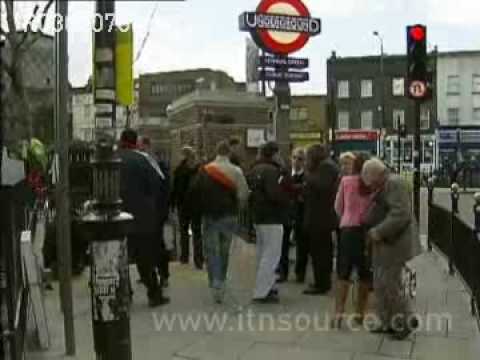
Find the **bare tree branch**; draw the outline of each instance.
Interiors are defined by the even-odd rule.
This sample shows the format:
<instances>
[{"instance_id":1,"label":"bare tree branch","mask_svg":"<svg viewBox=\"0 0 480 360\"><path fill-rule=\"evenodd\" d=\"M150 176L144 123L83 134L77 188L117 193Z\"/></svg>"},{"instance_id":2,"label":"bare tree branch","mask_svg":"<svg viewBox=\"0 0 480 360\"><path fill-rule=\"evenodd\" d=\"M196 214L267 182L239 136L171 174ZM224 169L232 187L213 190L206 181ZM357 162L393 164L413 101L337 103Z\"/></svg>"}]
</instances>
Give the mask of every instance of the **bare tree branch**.
<instances>
[{"instance_id":1,"label":"bare tree branch","mask_svg":"<svg viewBox=\"0 0 480 360\"><path fill-rule=\"evenodd\" d=\"M5 5L6 9L6 15L9 32L10 36L9 37L8 35L10 44L13 48L12 40L12 38L16 46L16 25L14 15L14 5L13 0L4 0Z\"/></svg>"},{"instance_id":2,"label":"bare tree branch","mask_svg":"<svg viewBox=\"0 0 480 360\"><path fill-rule=\"evenodd\" d=\"M31 30L27 29L21 42L20 45L23 49L21 50L26 51L32 47L40 38L45 24L48 12L55 0L49 0L43 9L40 14L38 12L40 8L37 4L32 15L32 18L29 24L30 25L37 16L41 16L41 26L39 32L32 32ZM28 34L32 41L26 42Z\"/></svg>"},{"instance_id":3,"label":"bare tree branch","mask_svg":"<svg viewBox=\"0 0 480 360\"><path fill-rule=\"evenodd\" d=\"M41 22L41 28L43 29L44 27L47 15L50 8L53 5L54 1L55 0L49 0L49 1L44 8L42 12L43 16Z\"/></svg>"},{"instance_id":4,"label":"bare tree branch","mask_svg":"<svg viewBox=\"0 0 480 360\"><path fill-rule=\"evenodd\" d=\"M39 5L37 3L34 8L33 12L27 24L26 31L24 32L29 32L33 29L31 29L32 24L36 17L39 9Z\"/></svg>"}]
</instances>

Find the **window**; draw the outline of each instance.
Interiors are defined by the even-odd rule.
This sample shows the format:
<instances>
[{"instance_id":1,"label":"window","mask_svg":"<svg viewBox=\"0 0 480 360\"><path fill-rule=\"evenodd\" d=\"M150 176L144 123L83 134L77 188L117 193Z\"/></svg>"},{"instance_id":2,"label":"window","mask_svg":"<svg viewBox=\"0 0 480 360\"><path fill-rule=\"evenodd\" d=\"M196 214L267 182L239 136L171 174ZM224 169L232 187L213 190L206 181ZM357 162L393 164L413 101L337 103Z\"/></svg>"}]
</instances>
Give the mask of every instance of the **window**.
<instances>
[{"instance_id":1,"label":"window","mask_svg":"<svg viewBox=\"0 0 480 360\"><path fill-rule=\"evenodd\" d=\"M450 108L447 110L448 124L451 125L458 125L459 123L459 108Z\"/></svg>"},{"instance_id":2,"label":"window","mask_svg":"<svg viewBox=\"0 0 480 360\"><path fill-rule=\"evenodd\" d=\"M426 106L421 106L420 113L420 125L422 130L426 130L430 128L430 116L431 112L429 108Z\"/></svg>"},{"instance_id":3,"label":"window","mask_svg":"<svg viewBox=\"0 0 480 360\"><path fill-rule=\"evenodd\" d=\"M298 115L298 120L303 121L308 120L308 109L303 107L301 108L299 108Z\"/></svg>"},{"instance_id":4,"label":"window","mask_svg":"<svg viewBox=\"0 0 480 360\"><path fill-rule=\"evenodd\" d=\"M447 93L450 94L459 94L460 92L460 77L457 75L449 75L447 81Z\"/></svg>"},{"instance_id":5,"label":"window","mask_svg":"<svg viewBox=\"0 0 480 360\"><path fill-rule=\"evenodd\" d=\"M393 128L396 130L398 130L400 124L404 124L405 122L405 111L402 109L394 109L393 112Z\"/></svg>"},{"instance_id":6,"label":"window","mask_svg":"<svg viewBox=\"0 0 480 360\"><path fill-rule=\"evenodd\" d=\"M347 80L340 80L342 81L338 81L338 98L349 98L349 81Z\"/></svg>"},{"instance_id":7,"label":"window","mask_svg":"<svg viewBox=\"0 0 480 360\"><path fill-rule=\"evenodd\" d=\"M472 84L472 93L476 93L480 94L480 75L476 74L473 75Z\"/></svg>"},{"instance_id":8,"label":"window","mask_svg":"<svg viewBox=\"0 0 480 360\"><path fill-rule=\"evenodd\" d=\"M373 112L371 111L363 111L361 114L361 128L364 129L370 130L373 129Z\"/></svg>"},{"instance_id":9,"label":"window","mask_svg":"<svg viewBox=\"0 0 480 360\"><path fill-rule=\"evenodd\" d=\"M290 120L295 121L303 121L308 120L308 109L304 107L292 107L290 111Z\"/></svg>"},{"instance_id":10,"label":"window","mask_svg":"<svg viewBox=\"0 0 480 360\"><path fill-rule=\"evenodd\" d=\"M392 83L392 94L395 96L404 96L405 94L405 85L404 78L393 78Z\"/></svg>"},{"instance_id":11,"label":"window","mask_svg":"<svg viewBox=\"0 0 480 360\"><path fill-rule=\"evenodd\" d=\"M373 96L373 81L370 79L366 79L368 80L361 80L361 97L364 98L368 98Z\"/></svg>"},{"instance_id":12,"label":"window","mask_svg":"<svg viewBox=\"0 0 480 360\"><path fill-rule=\"evenodd\" d=\"M170 91L171 91L171 87L168 85L156 83L152 83L151 86L151 95L153 96L157 96L162 95Z\"/></svg>"},{"instance_id":13,"label":"window","mask_svg":"<svg viewBox=\"0 0 480 360\"><path fill-rule=\"evenodd\" d=\"M95 116L95 112L94 114L95 109L90 105L86 104L85 106L84 104L84 112L83 117L84 115L83 121L87 123L90 123L92 118Z\"/></svg>"},{"instance_id":14,"label":"window","mask_svg":"<svg viewBox=\"0 0 480 360\"><path fill-rule=\"evenodd\" d=\"M340 111L338 114L338 129L341 130L348 130L349 128L349 115L350 115L348 111Z\"/></svg>"},{"instance_id":15,"label":"window","mask_svg":"<svg viewBox=\"0 0 480 360\"><path fill-rule=\"evenodd\" d=\"M154 95L159 95L160 93L160 85L156 83L152 83L151 86L151 95L156 96Z\"/></svg>"},{"instance_id":16,"label":"window","mask_svg":"<svg viewBox=\"0 0 480 360\"><path fill-rule=\"evenodd\" d=\"M476 121L480 122L480 108L474 108L473 111L473 120Z\"/></svg>"}]
</instances>

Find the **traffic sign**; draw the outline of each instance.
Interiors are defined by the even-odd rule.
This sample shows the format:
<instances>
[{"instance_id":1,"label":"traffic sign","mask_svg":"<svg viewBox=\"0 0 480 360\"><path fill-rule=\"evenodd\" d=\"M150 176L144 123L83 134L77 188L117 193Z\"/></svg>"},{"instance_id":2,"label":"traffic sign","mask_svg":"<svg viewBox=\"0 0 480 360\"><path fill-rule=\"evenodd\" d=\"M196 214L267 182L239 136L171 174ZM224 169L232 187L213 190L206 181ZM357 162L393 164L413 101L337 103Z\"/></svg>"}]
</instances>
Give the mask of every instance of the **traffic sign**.
<instances>
[{"instance_id":1,"label":"traffic sign","mask_svg":"<svg viewBox=\"0 0 480 360\"><path fill-rule=\"evenodd\" d=\"M309 60L306 58L299 58L283 57L265 56L261 56L260 59L260 66L265 67L282 67L296 69L306 69L309 65Z\"/></svg>"},{"instance_id":2,"label":"traffic sign","mask_svg":"<svg viewBox=\"0 0 480 360\"><path fill-rule=\"evenodd\" d=\"M410 96L415 99L421 99L425 97L427 93L427 86L425 82L421 81L412 81L409 88Z\"/></svg>"},{"instance_id":3,"label":"traffic sign","mask_svg":"<svg viewBox=\"0 0 480 360\"><path fill-rule=\"evenodd\" d=\"M287 72L263 71L265 72L260 72L260 79L267 81L275 81L298 82L304 82L309 80L309 72L293 72L295 71Z\"/></svg>"},{"instance_id":4,"label":"traffic sign","mask_svg":"<svg viewBox=\"0 0 480 360\"><path fill-rule=\"evenodd\" d=\"M240 28L243 31L249 31L258 46L270 53L286 55L302 49L308 41L310 37L320 34L321 30L321 20L311 17L308 9L301 0L262 0L258 6L256 12L245 12L239 16Z\"/></svg>"}]
</instances>

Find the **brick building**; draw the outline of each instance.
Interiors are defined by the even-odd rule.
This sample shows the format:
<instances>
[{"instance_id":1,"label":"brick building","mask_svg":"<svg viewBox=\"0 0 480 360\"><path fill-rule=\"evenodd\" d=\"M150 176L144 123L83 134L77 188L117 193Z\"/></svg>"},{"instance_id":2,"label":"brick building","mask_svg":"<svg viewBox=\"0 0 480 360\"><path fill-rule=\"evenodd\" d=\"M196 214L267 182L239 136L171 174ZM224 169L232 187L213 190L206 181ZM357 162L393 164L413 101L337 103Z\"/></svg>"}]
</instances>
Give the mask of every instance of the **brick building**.
<instances>
[{"instance_id":1,"label":"brick building","mask_svg":"<svg viewBox=\"0 0 480 360\"><path fill-rule=\"evenodd\" d=\"M244 165L249 166L255 159L258 149L258 145L267 138L267 134L271 127L271 122L269 117L270 106L267 100L263 97L249 93L230 90L198 90L173 102L169 112L170 124L170 129L169 133L172 165L175 166L179 161L179 150L185 145L193 146L204 161L210 159L214 156L216 144L222 140L227 140L234 137L240 140Z\"/></svg>"},{"instance_id":2,"label":"brick building","mask_svg":"<svg viewBox=\"0 0 480 360\"><path fill-rule=\"evenodd\" d=\"M413 138L415 119L414 112L415 106L414 101L409 98L406 78L407 60L405 55L383 55L383 75L381 71L381 56L347 57L338 57L334 52L327 62L327 75L329 99L333 101L334 109L331 114L335 130L342 132L343 136L350 131L355 132L357 136L360 131L378 131L378 155L383 156L388 161L396 164L399 154L397 132L399 124L406 124L407 132L407 137L401 141L400 155L405 166L413 166ZM434 161L434 130L436 126L436 113L433 101L429 100L421 105L421 120L422 148L420 149L422 164L427 167L432 165Z\"/></svg>"}]
</instances>

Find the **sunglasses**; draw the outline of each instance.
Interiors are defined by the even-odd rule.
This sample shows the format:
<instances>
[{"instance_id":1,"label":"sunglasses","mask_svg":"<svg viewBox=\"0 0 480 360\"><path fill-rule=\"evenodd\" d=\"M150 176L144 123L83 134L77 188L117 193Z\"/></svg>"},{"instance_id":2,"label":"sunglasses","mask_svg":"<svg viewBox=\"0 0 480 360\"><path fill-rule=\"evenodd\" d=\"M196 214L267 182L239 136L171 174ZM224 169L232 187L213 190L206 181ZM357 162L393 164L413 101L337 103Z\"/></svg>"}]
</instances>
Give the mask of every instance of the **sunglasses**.
<instances>
[{"instance_id":1,"label":"sunglasses","mask_svg":"<svg viewBox=\"0 0 480 360\"><path fill-rule=\"evenodd\" d=\"M303 160L305 159L302 157L294 156L293 159L298 160L304 161Z\"/></svg>"}]
</instances>

